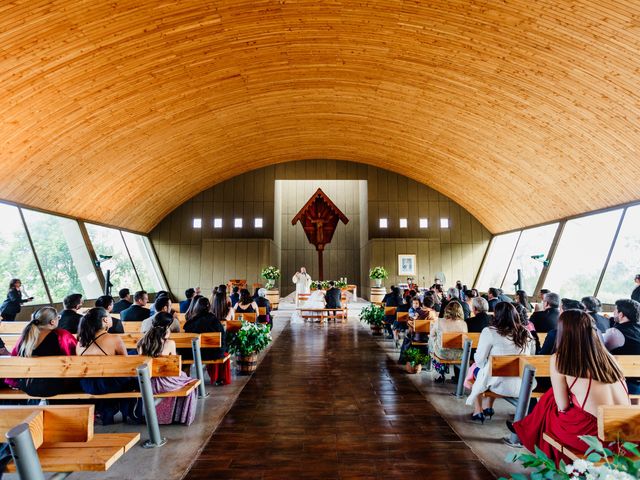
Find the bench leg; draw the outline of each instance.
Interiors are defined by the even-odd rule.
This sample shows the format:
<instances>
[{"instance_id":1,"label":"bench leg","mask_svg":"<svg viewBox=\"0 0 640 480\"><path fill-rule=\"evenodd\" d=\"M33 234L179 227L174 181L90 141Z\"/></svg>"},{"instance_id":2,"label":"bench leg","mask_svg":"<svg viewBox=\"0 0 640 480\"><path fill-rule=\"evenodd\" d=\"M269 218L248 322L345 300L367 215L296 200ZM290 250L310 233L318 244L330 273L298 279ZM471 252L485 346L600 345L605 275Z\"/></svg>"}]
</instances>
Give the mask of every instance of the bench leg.
<instances>
[{"instance_id":1,"label":"bench leg","mask_svg":"<svg viewBox=\"0 0 640 480\"><path fill-rule=\"evenodd\" d=\"M21 480L45 480L39 460L28 425L23 422L10 430L5 434L9 443L12 456L15 463L18 474Z\"/></svg>"},{"instance_id":2,"label":"bench leg","mask_svg":"<svg viewBox=\"0 0 640 480\"><path fill-rule=\"evenodd\" d=\"M196 378L200 379L200 384L198 388L198 398L202 399L207 397L210 395L206 392L203 368L201 356L200 339L196 337L192 339L192 349L194 362L196 370Z\"/></svg>"},{"instance_id":3,"label":"bench leg","mask_svg":"<svg viewBox=\"0 0 640 480\"><path fill-rule=\"evenodd\" d=\"M455 396L458 398L462 398L464 394L464 382L467 375L470 361L471 349L472 343L470 339L465 339L463 347L463 353L460 366L460 369Z\"/></svg>"},{"instance_id":4,"label":"bench leg","mask_svg":"<svg viewBox=\"0 0 640 480\"><path fill-rule=\"evenodd\" d=\"M151 383L149 368L147 364L137 367L138 379L144 405L146 422L150 439L143 442L142 445L145 448L153 448L162 446L166 443L166 439L161 436L156 411L154 398Z\"/></svg>"},{"instance_id":5,"label":"bench leg","mask_svg":"<svg viewBox=\"0 0 640 480\"><path fill-rule=\"evenodd\" d=\"M526 416L529 406L531 396L533 389L533 385L536 369L530 365L526 365L523 372L523 376L514 418L514 422L520 421ZM511 433L507 443L512 446L522 447L518 437L515 433Z\"/></svg>"}]
</instances>

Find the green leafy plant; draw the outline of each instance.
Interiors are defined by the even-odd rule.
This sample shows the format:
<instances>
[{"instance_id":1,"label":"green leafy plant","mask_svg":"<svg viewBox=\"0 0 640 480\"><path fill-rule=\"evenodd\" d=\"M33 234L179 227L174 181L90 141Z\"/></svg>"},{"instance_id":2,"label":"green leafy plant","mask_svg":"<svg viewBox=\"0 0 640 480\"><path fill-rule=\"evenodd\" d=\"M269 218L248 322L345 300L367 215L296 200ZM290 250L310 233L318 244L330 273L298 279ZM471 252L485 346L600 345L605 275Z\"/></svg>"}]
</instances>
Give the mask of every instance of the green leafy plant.
<instances>
[{"instance_id":1,"label":"green leafy plant","mask_svg":"<svg viewBox=\"0 0 640 480\"><path fill-rule=\"evenodd\" d=\"M281 277L281 272L277 267L273 266L268 266L264 268L261 273L261 276L267 280L266 288L271 289L275 285L275 281Z\"/></svg>"},{"instance_id":2,"label":"green leafy plant","mask_svg":"<svg viewBox=\"0 0 640 480\"><path fill-rule=\"evenodd\" d=\"M417 348L413 347L408 349L405 353L405 358L407 363L411 363L410 364L413 368L417 365L428 365L431 359L430 355L424 352Z\"/></svg>"},{"instance_id":3,"label":"green leafy plant","mask_svg":"<svg viewBox=\"0 0 640 480\"><path fill-rule=\"evenodd\" d=\"M347 287L347 282L341 281L335 281L335 286L338 288L342 288L340 289Z\"/></svg>"},{"instance_id":4,"label":"green leafy plant","mask_svg":"<svg viewBox=\"0 0 640 480\"><path fill-rule=\"evenodd\" d=\"M638 479L640 472L640 461L634 460L640 457L640 452L637 445L630 442L617 442L617 448L610 449L604 446L596 436L581 436L580 439L586 443L589 447L585 453L585 459L579 459L568 465L563 461L556 467L555 462L536 446L535 453L510 453L506 458L507 463L520 462L524 467L534 470L530 477L524 474L513 474L511 480L540 480L544 479L559 480L629 480ZM624 455L626 454L634 455L635 459ZM507 480L503 478L499 480Z\"/></svg>"},{"instance_id":5,"label":"green leafy plant","mask_svg":"<svg viewBox=\"0 0 640 480\"><path fill-rule=\"evenodd\" d=\"M362 309L359 317L361 321L362 321L372 326L382 327L383 323L385 317L383 308L373 304L370 304Z\"/></svg>"},{"instance_id":6,"label":"green leafy plant","mask_svg":"<svg viewBox=\"0 0 640 480\"><path fill-rule=\"evenodd\" d=\"M243 321L242 326L231 340L228 352L243 356L248 356L261 351L265 349L272 340L270 330L267 325Z\"/></svg>"},{"instance_id":7,"label":"green leafy plant","mask_svg":"<svg viewBox=\"0 0 640 480\"><path fill-rule=\"evenodd\" d=\"M380 266L375 266L377 267L372 268L369 273L369 278L372 279L385 279L389 277L388 273L384 267Z\"/></svg>"}]
</instances>

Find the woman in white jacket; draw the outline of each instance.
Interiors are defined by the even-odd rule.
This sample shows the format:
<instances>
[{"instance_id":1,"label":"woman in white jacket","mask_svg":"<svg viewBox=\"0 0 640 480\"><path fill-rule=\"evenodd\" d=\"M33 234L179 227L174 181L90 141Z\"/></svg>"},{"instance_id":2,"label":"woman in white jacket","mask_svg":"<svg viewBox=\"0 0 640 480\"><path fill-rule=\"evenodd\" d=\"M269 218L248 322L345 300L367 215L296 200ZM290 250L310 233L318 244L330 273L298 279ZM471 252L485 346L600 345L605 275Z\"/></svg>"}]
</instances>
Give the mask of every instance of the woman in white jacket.
<instances>
[{"instance_id":1,"label":"woman in white jacket","mask_svg":"<svg viewBox=\"0 0 640 480\"><path fill-rule=\"evenodd\" d=\"M492 324L484 329L481 333L474 359L475 367L473 374L476 379L466 403L475 406L471 420L483 423L486 417L490 418L494 415L493 404L496 398L481 396L486 391L490 391L499 395L511 397L517 397L520 389L521 379L517 377L496 377L490 375L490 357L504 355L531 355L535 353L535 343L530 333L522 324L516 309L511 303L501 302L496 305Z\"/></svg>"}]
</instances>

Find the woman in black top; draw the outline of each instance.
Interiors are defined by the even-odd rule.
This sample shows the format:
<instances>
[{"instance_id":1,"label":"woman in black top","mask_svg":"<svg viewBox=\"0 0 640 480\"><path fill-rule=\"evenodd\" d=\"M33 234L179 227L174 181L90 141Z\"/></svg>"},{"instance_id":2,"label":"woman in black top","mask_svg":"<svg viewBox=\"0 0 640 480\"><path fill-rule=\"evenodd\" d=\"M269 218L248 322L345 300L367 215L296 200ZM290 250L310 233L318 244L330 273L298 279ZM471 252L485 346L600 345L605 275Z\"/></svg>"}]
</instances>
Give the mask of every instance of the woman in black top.
<instances>
[{"instance_id":1,"label":"woman in black top","mask_svg":"<svg viewBox=\"0 0 640 480\"><path fill-rule=\"evenodd\" d=\"M234 308L236 315L246 313L258 313L258 307L256 303L251 296L250 292L246 289L242 289L240 292L240 298L238 302Z\"/></svg>"},{"instance_id":2,"label":"woman in black top","mask_svg":"<svg viewBox=\"0 0 640 480\"><path fill-rule=\"evenodd\" d=\"M10 282L7 297L0 307L0 315L3 321L14 321L17 315L21 310L21 305L26 302L33 300L33 296L22 300L21 284L22 286L20 279L13 278Z\"/></svg>"},{"instance_id":3,"label":"woman in black top","mask_svg":"<svg viewBox=\"0 0 640 480\"><path fill-rule=\"evenodd\" d=\"M224 316L220 318L212 313L212 306L207 298L203 297L197 300L194 310L194 314L191 319L186 322L184 326L184 331L191 333L202 333L219 332L221 335L221 348L206 348L201 350L202 360L219 360L224 358L229 355L226 350L226 338L224 327L220 320L224 320ZM231 383L231 377L230 362L227 361L223 363L209 364L205 365L212 384L227 384ZM217 303L218 310L224 310L222 307L228 308L226 302L226 296L220 293L215 296L214 311Z\"/></svg>"}]
</instances>

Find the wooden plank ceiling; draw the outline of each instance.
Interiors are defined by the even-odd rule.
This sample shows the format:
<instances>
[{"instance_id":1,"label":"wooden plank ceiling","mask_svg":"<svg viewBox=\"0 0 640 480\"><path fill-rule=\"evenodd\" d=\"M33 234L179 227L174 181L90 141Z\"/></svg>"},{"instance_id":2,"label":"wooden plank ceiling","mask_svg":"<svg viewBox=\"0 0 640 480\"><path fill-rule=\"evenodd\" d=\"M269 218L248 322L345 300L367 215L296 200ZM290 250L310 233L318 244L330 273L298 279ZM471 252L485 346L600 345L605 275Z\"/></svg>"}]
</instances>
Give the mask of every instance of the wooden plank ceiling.
<instances>
[{"instance_id":1,"label":"wooden plank ceiling","mask_svg":"<svg viewBox=\"0 0 640 480\"><path fill-rule=\"evenodd\" d=\"M0 198L144 232L151 230L169 211L204 189L243 172L274 163L300 159L329 158L363 162L399 172L439 190L469 210L494 233L639 199L640 171L640 3L636 0L487 0L379 1L237 0L123 1L27 0L0 4Z\"/></svg>"}]
</instances>

